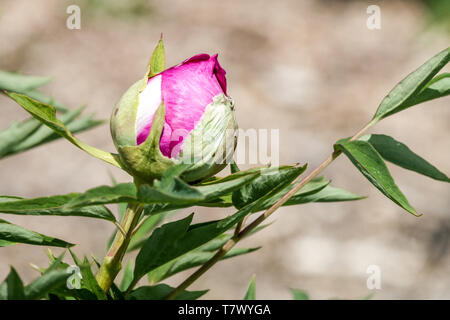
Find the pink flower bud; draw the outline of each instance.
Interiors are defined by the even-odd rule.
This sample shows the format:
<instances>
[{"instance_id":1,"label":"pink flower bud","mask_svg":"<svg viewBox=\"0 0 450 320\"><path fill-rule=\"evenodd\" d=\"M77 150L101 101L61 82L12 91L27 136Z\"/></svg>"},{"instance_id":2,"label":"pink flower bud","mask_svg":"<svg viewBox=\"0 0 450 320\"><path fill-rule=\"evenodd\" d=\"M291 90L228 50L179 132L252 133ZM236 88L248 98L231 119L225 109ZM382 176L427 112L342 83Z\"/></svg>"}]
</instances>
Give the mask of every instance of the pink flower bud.
<instances>
[{"instance_id":1,"label":"pink flower bud","mask_svg":"<svg viewBox=\"0 0 450 320\"><path fill-rule=\"evenodd\" d=\"M189 181L196 180L215 174L223 168L234 151L235 143L234 135L237 128L234 116L234 105L232 101L227 95L226 72L220 65L216 55L199 54L146 80L142 80L131 87L123 96L113 112L111 120L111 131L117 148L125 163L130 162L128 166L140 176L145 176L147 180L159 176L162 170L166 169L172 161L173 164L193 159L192 168L184 173L184 178ZM146 154L147 160L137 159L135 155L124 154L124 147L136 146L140 147L147 141L154 123L154 118L158 110L163 104L165 112L164 122L159 124L162 128L159 141L159 149L165 163L164 168L153 169L143 168L143 161L158 162L153 155ZM141 167L137 168L138 163Z\"/></svg>"},{"instance_id":2,"label":"pink flower bud","mask_svg":"<svg viewBox=\"0 0 450 320\"><path fill-rule=\"evenodd\" d=\"M217 55L199 54L185 61L181 64L168 69L148 80L147 86L141 94L136 119L136 136L138 145L145 141L150 131L153 115L163 100L166 110L165 123L160 142L160 149L163 155L173 158L178 156L180 149L175 147L182 144L185 137L195 128L208 105L213 102L213 98L220 94L226 94L226 84L225 71L220 65L217 59ZM177 132L176 137L172 132Z\"/></svg>"}]
</instances>

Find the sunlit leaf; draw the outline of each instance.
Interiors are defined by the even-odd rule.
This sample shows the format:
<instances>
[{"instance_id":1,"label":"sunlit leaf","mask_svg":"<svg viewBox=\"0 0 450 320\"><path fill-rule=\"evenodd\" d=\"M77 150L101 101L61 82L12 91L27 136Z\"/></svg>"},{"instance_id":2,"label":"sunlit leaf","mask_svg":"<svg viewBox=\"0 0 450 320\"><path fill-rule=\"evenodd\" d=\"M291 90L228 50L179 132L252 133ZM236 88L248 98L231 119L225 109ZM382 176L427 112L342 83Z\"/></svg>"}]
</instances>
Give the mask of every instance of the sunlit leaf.
<instances>
[{"instance_id":1,"label":"sunlit leaf","mask_svg":"<svg viewBox=\"0 0 450 320\"><path fill-rule=\"evenodd\" d=\"M406 169L407 169L440 181L450 182L450 179L442 172L412 151L404 144L386 135L372 134L361 137L359 140L367 141L373 146L384 159Z\"/></svg>"},{"instance_id":2,"label":"sunlit leaf","mask_svg":"<svg viewBox=\"0 0 450 320\"><path fill-rule=\"evenodd\" d=\"M0 218L0 240L4 241L3 245L18 243L21 243L33 245L47 246L62 247L69 247L74 245L70 243L56 238L55 238L44 235L24 228L14 224L12 224ZM0 247L2 244L0 241Z\"/></svg>"},{"instance_id":3,"label":"sunlit leaf","mask_svg":"<svg viewBox=\"0 0 450 320\"><path fill-rule=\"evenodd\" d=\"M65 195L60 195L30 199L11 199L11 201L0 202L0 212L5 213L21 215L39 215L46 216L44 215L65 216L79 216L97 218L103 219L111 221L116 221L114 216L105 206L89 206L64 209L65 204L80 194L72 193Z\"/></svg>"},{"instance_id":4,"label":"sunlit leaf","mask_svg":"<svg viewBox=\"0 0 450 320\"><path fill-rule=\"evenodd\" d=\"M414 209L409 203L407 199L397 186L381 156L369 142L357 140L335 144L336 148L343 151L343 152L366 178L387 197L404 209L414 215L419 216Z\"/></svg>"},{"instance_id":5,"label":"sunlit leaf","mask_svg":"<svg viewBox=\"0 0 450 320\"><path fill-rule=\"evenodd\" d=\"M34 117L76 146L91 155L95 157L120 168L121 166L119 158L117 154L113 154L88 145L84 143L72 135L72 134L62 122L56 116L56 109L52 106L35 100L25 95L10 92L6 92L6 94L20 105Z\"/></svg>"},{"instance_id":6,"label":"sunlit leaf","mask_svg":"<svg viewBox=\"0 0 450 320\"><path fill-rule=\"evenodd\" d=\"M429 98L436 97L440 94L438 93L432 93L429 91L426 93L420 91L429 84L433 85L432 79L450 60L450 47L431 58L420 67L405 78L398 84L391 91L383 100L377 110L374 116L373 120L379 120L403 110L419 102L424 99L423 93ZM448 84L445 80L445 83L434 82L439 87L443 85L445 86ZM416 95L421 96L423 96L416 101L414 100ZM445 92L448 88L442 88L437 90ZM431 90L435 90L432 87Z\"/></svg>"},{"instance_id":7,"label":"sunlit leaf","mask_svg":"<svg viewBox=\"0 0 450 320\"><path fill-rule=\"evenodd\" d=\"M255 280L255 276L253 275L246 293L244 297L244 300L255 300L256 298L256 289Z\"/></svg>"},{"instance_id":8,"label":"sunlit leaf","mask_svg":"<svg viewBox=\"0 0 450 320\"><path fill-rule=\"evenodd\" d=\"M0 300L21 300L25 299L24 285L18 274L14 268L10 266L10 272L6 278L0 286Z\"/></svg>"},{"instance_id":9,"label":"sunlit leaf","mask_svg":"<svg viewBox=\"0 0 450 320\"><path fill-rule=\"evenodd\" d=\"M126 298L129 300L162 300L175 289L165 284L159 284L155 286L145 286L138 288L130 293ZM176 300L195 300L199 298L208 292L208 290L198 291L187 291L185 290L179 294L176 298Z\"/></svg>"},{"instance_id":10,"label":"sunlit leaf","mask_svg":"<svg viewBox=\"0 0 450 320\"><path fill-rule=\"evenodd\" d=\"M309 300L309 296L305 291L297 289L290 289L292 295L295 301L296 300Z\"/></svg>"}]
</instances>

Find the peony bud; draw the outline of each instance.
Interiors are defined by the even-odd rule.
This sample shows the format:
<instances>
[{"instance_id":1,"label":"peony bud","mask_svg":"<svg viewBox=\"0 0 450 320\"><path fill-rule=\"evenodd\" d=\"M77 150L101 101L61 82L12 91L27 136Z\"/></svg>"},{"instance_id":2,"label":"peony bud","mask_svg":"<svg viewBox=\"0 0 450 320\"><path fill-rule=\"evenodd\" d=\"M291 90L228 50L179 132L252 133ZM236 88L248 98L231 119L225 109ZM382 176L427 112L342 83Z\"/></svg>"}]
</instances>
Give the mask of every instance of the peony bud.
<instances>
[{"instance_id":1,"label":"peony bud","mask_svg":"<svg viewBox=\"0 0 450 320\"><path fill-rule=\"evenodd\" d=\"M135 177L148 182L160 177L165 170L179 163L187 163L191 164L187 170L183 172L182 178L187 181L193 181L212 176L224 168L234 153L237 128L235 118L233 101L227 95L227 87L225 73L217 59L217 55L199 54L177 65L151 77L147 76L130 87L121 98L113 111L111 118L111 131L114 142L123 163L128 171Z\"/></svg>"}]
</instances>

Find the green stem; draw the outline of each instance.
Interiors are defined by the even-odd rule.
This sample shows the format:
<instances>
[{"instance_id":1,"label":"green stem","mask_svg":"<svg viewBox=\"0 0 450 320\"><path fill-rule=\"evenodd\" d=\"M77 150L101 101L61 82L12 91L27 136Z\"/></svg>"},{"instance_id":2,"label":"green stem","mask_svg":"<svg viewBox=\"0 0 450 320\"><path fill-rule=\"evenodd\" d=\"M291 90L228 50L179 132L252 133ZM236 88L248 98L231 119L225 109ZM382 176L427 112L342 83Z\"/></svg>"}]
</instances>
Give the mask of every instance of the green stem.
<instances>
[{"instance_id":1,"label":"green stem","mask_svg":"<svg viewBox=\"0 0 450 320\"><path fill-rule=\"evenodd\" d=\"M104 259L96 278L99 285L104 292L108 292L114 280L122 267L121 263L131 239L133 231L139 221L143 208L142 204L128 204L125 214L122 221L121 226L125 234L118 232L105 258Z\"/></svg>"},{"instance_id":2,"label":"green stem","mask_svg":"<svg viewBox=\"0 0 450 320\"><path fill-rule=\"evenodd\" d=\"M228 252L241 240L265 220L285 203L303 187L333 162L342 152L338 150L335 151L307 176L298 182L298 184L273 205L241 231L242 224L239 224L235 231L235 235L223 246L219 250L215 255L192 274L169 294L165 299L168 300L173 300L183 291L188 287L207 271L216 263L222 259L224 255ZM350 140L353 141L357 139L364 134L364 132L377 122L377 120L372 120L353 136Z\"/></svg>"}]
</instances>

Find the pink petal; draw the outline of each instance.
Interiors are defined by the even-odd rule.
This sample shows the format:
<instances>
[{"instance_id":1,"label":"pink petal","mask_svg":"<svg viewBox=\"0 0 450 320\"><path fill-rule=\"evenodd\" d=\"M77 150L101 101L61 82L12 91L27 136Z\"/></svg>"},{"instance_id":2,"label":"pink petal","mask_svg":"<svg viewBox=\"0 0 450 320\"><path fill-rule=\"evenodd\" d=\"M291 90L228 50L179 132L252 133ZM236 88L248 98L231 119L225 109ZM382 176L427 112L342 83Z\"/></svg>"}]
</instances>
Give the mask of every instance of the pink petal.
<instances>
[{"instance_id":1,"label":"pink petal","mask_svg":"<svg viewBox=\"0 0 450 320\"><path fill-rule=\"evenodd\" d=\"M137 145L145 141L150 131L153 115L162 99L166 110L165 122L160 142L160 150L164 155L172 158L178 156L184 139L196 126L201 118L207 105L211 103L216 95L226 93L226 84L225 71L220 65L217 59L217 55L199 54L186 60L181 64L168 69L157 76L149 79L147 87L141 95L146 93L151 96L141 100L146 105L139 105L136 127ZM161 92L154 87L159 87L159 77L161 77ZM148 87L153 87L152 92L146 92Z\"/></svg>"},{"instance_id":2,"label":"pink petal","mask_svg":"<svg viewBox=\"0 0 450 320\"><path fill-rule=\"evenodd\" d=\"M177 131L178 135L172 138L170 145L172 156L177 156L180 150L173 152L172 151L177 145L180 146L185 137L194 129L204 112L206 106L212 102L215 96L224 92L220 83L216 75L216 69L220 72L221 79L224 80L224 70L218 66L217 55L211 57L205 54L200 54L187 60L182 64L164 71L162 75L162 94L166 110L166 122L169 124L173 131Z\"/></svg>"}]
</instances>

